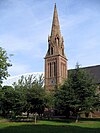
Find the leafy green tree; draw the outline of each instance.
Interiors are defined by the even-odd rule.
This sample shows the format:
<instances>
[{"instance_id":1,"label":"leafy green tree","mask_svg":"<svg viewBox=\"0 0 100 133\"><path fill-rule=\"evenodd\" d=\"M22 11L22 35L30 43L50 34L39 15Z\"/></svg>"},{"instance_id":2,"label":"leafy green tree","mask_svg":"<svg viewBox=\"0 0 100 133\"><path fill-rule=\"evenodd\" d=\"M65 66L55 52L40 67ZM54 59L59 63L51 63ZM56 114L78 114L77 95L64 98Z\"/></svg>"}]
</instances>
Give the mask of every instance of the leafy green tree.
<instances>
[{"instance_id":1,"label":"leafy green tree","mask_svg":"<svg viewBox=\"0 0 100 133\"><path fill-rule=\"evenodd\" d=\"M3 110L4 106L3 105L4 97L4 93L1 87L0 90L0 115L4 114L3 113Z\"/></svg>"},{"instance_id":2,"label":"leafy green tree","mask_svg":"<svg viewBox=\"0 0 100 133\"><path fill-rule=\"evenodd\" d=\"M5 117L9 116L10 117L13 115L14 116L22 113L23 109L24 104L25 106L25 101L23 100L24 98L24 96L22 92L15 90L14 89L12 86L3 86L0 90L0 114Z\"/></svg>"},{"instance_id":3,"label":"leafy green tree","mask_svg":"<svg viewBox=\"0 0 100 133\"><path fill-rule=\"evenodd\" d=\"M46 108L51 109L55 108L54 107L54 92L53 91L51 92L46 92L45 95L45 102Z\"/></svg>"},{"instance_id":4,"label":"leafy green tree","mask_svg":"<svg viewBox=\"0 0 100 133\"><path fill-rule=\"evenodd\" d=\"M0 47L0 87L3 81L3 79L5 79L9 76L8 71L7 72L8 67L12 66L11 65L8 60L9 59L7 55L7 52L3 49Z\"/></svg>"},{"instance_id":5,"label":"leafy green tree","mask_svg":"<svg viewBox=\"0 0 100 133\"><path fill-rule=\"evenodd\" d=\"M15 99L14 93L14 89L10 86L5 86L1 89L0 90L0 96L1 94L0 99L0 110L1 114L5 117L9 115L9 112L11 112L14 104L14 97Z\"/></svg>"},{"instance_id":6,"label":"leafy green tree","mask_svg":"<svg viewBox=\"0 0 100 133\"><path fill-rule=\"evenodd\" d=\"M77 65L75 70L70 76L70 77L72 81L72 89L73 87L75 94L77 100L78 98L78 102L79 103L75 104L74 111L75 111L77 112L75 113L80 112L88 113L94 110L94 105L96 102L96 86L93 81L93 80L84 70L79 68L79 65Z\"/></svg>"},{"instance_id":7,"label":"leafy green tree","mask_svg":"<svg viewBox=\"0 0 100 133\"><path fill-rule=\"evenodd\" d=\"M79 68L79 64L78 66L77 64L76 69L75 69L71 71L67 80L57 91L55 94L55 104L58 109L64 112L69 114L70 111L72 111L74 115L79 116L80 113L89 113L89 112L94 110L94 104L95 106L97 96L96 95L96 87L93 81L89 76L84 70Z\"/></svg>"},{"instance_id":8,"label":"leafy green tree","mask_svg":"<svg viewBox=\"0 0 100 133\"><path fill-rule=\"evenodd\" d=\"M64 83L61 87L60 85L60 89L59 87L58 90L56 90L54 97L55 97L55 101L54 99L55 105L55 109L57 110L57 114L62 115L64 115L68 118L70 114L70 112L73 108L73 107L76 102L75 94L73 89L72 89L70 85L71 83L70 79L68 78Z\"/></svg>"},{"instance_id":9,"label":"leafy green tree","mask_svg":"<svg viewBox=\"0 0 100 133\"><path fill-rule=\"evenodd\" d=\"M43 75L40 75L38 79L34 76L32 75L30 75L27 77L22 76L20 80L19 79L18 83L14 83L13 85L16 91L22 92L24 95L24 99L23 99L25 103L23 107L23 112L27 112L27 116L30 114L28 113L33 113L38 112L36 113L40 114L44 111L45 105L45 90L43 88Z\"/></svg>"},{"instance_id":10,"label":"leafy green tree","mask_svg":"<svg viewBox=\"0 0 100 133\"><path fill-rule=\"evenodd\" d=\"M39 86L38 84L35 84L31 87L33 88L29 90L27 94L27 102L30 103L30 108L29 108L31 113L36 113L36 111L39 115L43 113L44 112L45 104L45 93L44 89Z\"/></svg>"}]
</instances>

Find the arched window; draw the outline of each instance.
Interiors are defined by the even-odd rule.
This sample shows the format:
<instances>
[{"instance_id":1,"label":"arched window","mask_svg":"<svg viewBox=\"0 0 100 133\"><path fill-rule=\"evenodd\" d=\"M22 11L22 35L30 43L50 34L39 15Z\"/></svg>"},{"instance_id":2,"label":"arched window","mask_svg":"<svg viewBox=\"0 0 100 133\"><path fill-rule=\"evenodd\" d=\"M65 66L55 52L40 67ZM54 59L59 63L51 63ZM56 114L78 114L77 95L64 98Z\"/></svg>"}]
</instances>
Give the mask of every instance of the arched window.
<instances>
[{"instance_id":1,"label":"arched window","mask_svg":"<svg viewBox=\"0 0 100 133\"><path fill-rule=\"evenodd\" d=\"M51 55L53 55L53 47L51 47Z\"/></svg>"},{"instance_id":2,"label":"arched window","mask_svg":"<svg viewBox=\"0 0 100 133\"><path fill-rule=\"evenodd\" d=\"M56 69L57 71L56 66L56 62L54 62L54 76L56 76Z\"/></svg>"},{"instance_id":3,"label":"arched window","mask_svg":"<svg viewBox=\"0 0 100 133\"><path fill-rule=\"evenodd\" d=\"M62 55L64 55L64 49L62 49Z\"/></svg>"},{"instance_id":4,"label":"arched window","mask_svg":"<svg viewBox=\"0 0 100 133\"><path fill-rule=\"evenodd\" d=\"M48 53L50 56L50 43L48 49Z\"/></svg>"},{"instance_id":5,"label":"arched window","mask_svg":"<svg viewBox=\"0 0 100 133\"><path fill-rule=\"evenodd\" d=\"M58 46L59 42L59 37L56 37L55 40L56 45Z\"/></svg>"},{"instance_id":6,"label":"arched window","mask_svg":"<svg viewBox=\"0 0 100 133\"><path fill-rule=\"evenodd\" d=\"M51 67L51 62L50 65L50 78L51 76L51 70L52 72Z\"/></svg>"}]
</instances>

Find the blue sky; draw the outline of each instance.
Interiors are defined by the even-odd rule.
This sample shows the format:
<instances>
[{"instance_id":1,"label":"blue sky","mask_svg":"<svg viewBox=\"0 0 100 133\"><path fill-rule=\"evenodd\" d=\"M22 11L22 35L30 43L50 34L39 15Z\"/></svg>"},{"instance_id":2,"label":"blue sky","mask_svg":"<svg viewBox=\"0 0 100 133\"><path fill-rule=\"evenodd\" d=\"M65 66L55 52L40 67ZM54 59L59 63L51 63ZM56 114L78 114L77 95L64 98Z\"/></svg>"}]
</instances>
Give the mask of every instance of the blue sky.
<instances>
[{"instance_id":1,"label":"blue sky","mask_svg":"<svg viewBox=\"0 0 100 133\"><path fill-rule=\"evenodd\" d=\"M80 65L84 67L89 66L96 65L100 65L100 0L0 0L0 46L4 48L7 52L9 54L14 54L14 56L10 57L11 62L13 66L9 68L9 72L11 76L19 75L24 73L39 72L43 72L44 70L44 58L47 50L48 42L48 35L50 35L51 31L52 19L53 17L54 3L56 3L60 23L61 31L62 34L64 38L65 52L68 59L68 69L72 68L76 68L75 67L76 62L79 62Z\"/></svg>"}]
</instances>

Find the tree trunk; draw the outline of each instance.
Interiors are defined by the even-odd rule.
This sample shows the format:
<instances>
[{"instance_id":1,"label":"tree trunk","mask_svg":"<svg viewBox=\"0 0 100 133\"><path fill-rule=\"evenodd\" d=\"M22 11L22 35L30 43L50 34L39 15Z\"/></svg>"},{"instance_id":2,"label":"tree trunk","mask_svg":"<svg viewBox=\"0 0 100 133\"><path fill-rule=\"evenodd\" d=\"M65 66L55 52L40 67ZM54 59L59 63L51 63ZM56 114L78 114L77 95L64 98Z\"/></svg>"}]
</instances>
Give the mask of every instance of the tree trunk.
<instances>
[{"instance_id":1,"label":"tree trunk","mask_svg":"<svg viewBox=\"0 0 100 133\"><path fill-rule=\"evenodd\" d=\"M27 118L29 118L29 111L27 111Z\"/></svg>"},{"instance_id":2,"label":"tree trunk","mask_svg":"<svg viewBox=\"0 0 100 133\"><path fill-rule=\"evenodd\" d=\"M78 123L79 119L79 115L77 114L76 120L75 123Z\"/></svg>"}]
</instances>

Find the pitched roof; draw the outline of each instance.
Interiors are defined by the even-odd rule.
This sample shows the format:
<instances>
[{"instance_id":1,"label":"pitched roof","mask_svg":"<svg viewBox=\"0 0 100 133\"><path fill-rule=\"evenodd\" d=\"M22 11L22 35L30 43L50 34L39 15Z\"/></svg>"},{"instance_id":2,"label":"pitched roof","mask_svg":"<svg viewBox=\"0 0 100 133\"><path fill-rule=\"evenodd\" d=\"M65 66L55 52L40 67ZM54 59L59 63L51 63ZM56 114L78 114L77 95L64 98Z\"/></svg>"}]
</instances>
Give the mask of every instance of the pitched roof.
<instances>
[{"instance_id":1,"label":"pitched roof","mask_svg":"<svg viewBox=\"0 0 100 133\"><path fill-rule=\"evenodd\" d=\"M94 81L98 84L100 84L100 65L95 65L97 66L84 67L80 69L84 69L89 75L93 77ZM73 68L72 70L74 70ZM71 71L70 69L69 71Z\"/></svg>"}]
</instances>

